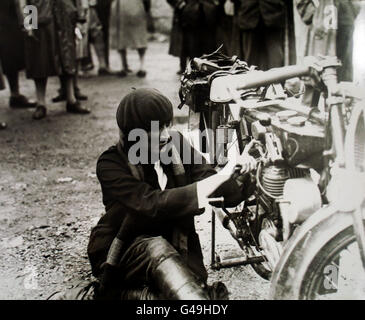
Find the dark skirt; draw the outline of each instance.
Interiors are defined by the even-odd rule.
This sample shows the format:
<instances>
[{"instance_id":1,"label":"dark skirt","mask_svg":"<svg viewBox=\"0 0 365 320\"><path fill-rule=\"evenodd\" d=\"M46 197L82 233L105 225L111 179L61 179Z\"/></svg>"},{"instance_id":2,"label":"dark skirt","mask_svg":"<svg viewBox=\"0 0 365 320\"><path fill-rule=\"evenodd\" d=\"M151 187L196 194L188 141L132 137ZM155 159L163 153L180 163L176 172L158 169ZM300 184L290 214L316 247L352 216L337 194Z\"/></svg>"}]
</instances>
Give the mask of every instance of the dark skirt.
<instances>
[{"instance_id":1,"label":"dark skirt","mask_svg":"<svg viewBox=\"0 0 365 320\"><path fill-rule=\"evenodd\" d=\"M51 3L51 10L47 12L46 23L39 24L39 29L34 30L35 38L26 38L26 61L27 77L33 79L50 77L62 74L65 75L74 75L76 72L76 45L74 29L76 25L77 11L72 0L58 0Z\"/></svg>"},{"instance_id":2,"label":"dark skirt","mask_svg":"<svg viewBox=\"0 0 365 320\"><path fill-rule=\"evenodd\" d=\"M3 66L3 72L6 74L11 74L19 71L25 69L24 46L24 36L18 25L15 23L10 24L0 24L0 58L2 62Z\"/></svg>"},{"instance_id":3,"label":"dark skirt","mask_svg":"<svg viewBox=\"0 0 365 320\"><path fill-rule=\"evenodd\" d=\"M190 58L199 57L204 54L208 54L213 52L219 47L216 42L216 29L204 26L199 28L192 29L188 29L184 30L183 35L182 54Z\"/></svg>"},{"instance_id":4,"label":"dark skirt","mask_svg":"<svg viewBox=\"0 0 365 320\"><path fill-rule=\"evenodd\" d=\"M222 15L219 20L217 26L217 32L216 36L217 40L217 45L219 46L223 45L222 52L227 55L231 56L232 54L232 37L233 21L233 17L228 16L222 14Z\"/></svg>"},{"instance_id":5,"label":"dark skirt","mask_svg":"<svg viewBox=\"0 0 365 320\"><path fill-rule=\"evenodd\" d=\"M236 14L233 18L232 25L232 34L230 51L231 55L236 55L239 59L243 60L244 55L242 41L242 32L239 26L238 21L239 20Z\"/></svg>"},{"instance_id":6,"label":"dark skirt","mask_svg":"<svg viewBox=\"0 0 365 320\"><path fill-rule=\"evenodd\" d=\"M33 79L45 78L60 75L61 73L59 51L57 50L56 33L54 23L52 22L46 25L40 25L38 29L34 30L35 39L27 37L25 41L26 54L25 58L26 62L26 74L28 78Z\"/></svg>"},{"instance_id":7,"label":"dark skirt","mask_svg":"<svg viewBox=\"0 0 365 320\"><path fill-rule=\"evenodd\" d=\"M175 13L173 20L171 33L170 40L169 54L177 57L181 57L183 55L182 54L183 32L178 20L178 19Z\"/></svg>"},{"instance_id":8,"label":"dark skirt","mask_svg":"<svg viewBox=\"0 0 365 320\"><path fill-rule=\"evenodd\" d=\"M199 57L204 54L208 54L216 50L218 47L216 39L216 25L210 25L204 22L203 22L197 27L182 27L181 23L176 13L175 12L171 34L170 43L169 54L174 56L181 57L186 57L190 58Z\"/></svg>"},{"instance_id":9,"label":"dark skirt","mask_svg":"<svg viewBox=\"0 0 365 320\"><path fill-rule=\"evenodd\" d=\"M18 23L15 4L15 0L1 0L0 3L0 60L2 61L3 73L6 74L11 74L19 71L25 68L24 53L24 39L23 34Z\"/></svg>"}]
</instances>

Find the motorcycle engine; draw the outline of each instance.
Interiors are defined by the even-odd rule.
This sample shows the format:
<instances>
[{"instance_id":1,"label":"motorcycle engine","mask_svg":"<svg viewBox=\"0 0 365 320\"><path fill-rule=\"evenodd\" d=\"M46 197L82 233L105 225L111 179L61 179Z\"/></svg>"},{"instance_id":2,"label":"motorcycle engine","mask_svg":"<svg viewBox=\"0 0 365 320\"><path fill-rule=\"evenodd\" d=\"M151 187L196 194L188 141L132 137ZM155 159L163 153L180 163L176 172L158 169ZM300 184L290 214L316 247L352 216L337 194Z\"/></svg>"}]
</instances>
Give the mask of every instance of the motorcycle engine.
<instances>
[{"instance_id":1,"label":"motorcycle engine","mask_svg":"<svg viewBox=\"0 0 365 320\"><path fill-rule=\"evenodd\" d=\"M284 165L269 165L263 168L260 179L261 181L261 192L259 196L260 203L264 208L266 212L271 212L275 213L276 202L283 197L285 183L290 179L303 178L309 175L309 169L293 168L287 167Z\"/></svg>"},{"instance_id":2,"label":"motorcycle engine","mask_svg":"<svg viewBox=\"0 0 365 320\"><path fill-rule=\"evenodd\" d=\"M266 142L267 160L265 165L260 164L257 173L256 180L259 187L256 194L260 213L257 219L259 231L258 238L258 242L264 253L271 270L273 270L280 257L282 250L282 241L288 237L289 228L288 219L283 220L282 209L282 202L285 202L285 192L288 181L295 182L304 179L310 175L309 169L290 167L281 157L281 146L280 142L274 134L266 134Z\"/></svg>"}]
</instances>

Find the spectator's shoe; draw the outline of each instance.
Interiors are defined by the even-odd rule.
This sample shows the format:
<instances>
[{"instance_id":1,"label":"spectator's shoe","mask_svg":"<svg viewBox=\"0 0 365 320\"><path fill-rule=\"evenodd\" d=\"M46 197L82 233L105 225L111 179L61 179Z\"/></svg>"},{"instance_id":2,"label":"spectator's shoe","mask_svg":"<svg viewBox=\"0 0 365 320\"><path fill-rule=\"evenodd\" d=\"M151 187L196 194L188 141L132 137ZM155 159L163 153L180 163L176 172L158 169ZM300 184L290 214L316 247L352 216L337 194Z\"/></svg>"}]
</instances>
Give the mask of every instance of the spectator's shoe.
<instances>
[{"instance_id":1,"label":"spectator's shoe","mask_svg":"<svg viewBox=\"0 0 365 320\"><path fill-rule=\"evenodd\" d=\"M9 102L9 106L10 108L19 109L30 108L34 108L38 105L37 104L36 102L29 102L29 101L25 96L21 95L17 96L10 97Z\"/></svg>"},{"instance_id":2,"label":"spectator's shoe","mask_svg":"<svg viewBox=\"0 0 365 320\"><path fill-rule=\"evenodd\" d=\"M79 101L75 102L77 103L70 104L72 103L67 103L67 104L66 108L67 112L75 114L89 114L91 111L89 109L82 107Z\"/></svg>"},{"instance_id":3,"label":"spectator's shoe","mask_svg":"<svg viewBox=\"0 0 365 320\"><path fill-rule=\"evenodd\" d=\"M63 102L61 101L66 101L66 95L62 93L60 93L60 94L52 99L52 102L54 103Z\"/></svg>"},{"instance_id":4,"label":"spectator's shoe","mask_svg":"<svg viewBox=\"0 0 365 320\"><path fill-rule=\"evenodd\" d=\"M78 77L81 78L90 78L95 76L96 75L92 72L94 71L81 71L81 69L78 73Z\"/></svg>"},{"instance_id":5,"label":"spectator's shoe","mask_svg":"<svg viewBox=\"0 0 365 320\"><path fill-rule=\"evenodd\" d=\"M89 71L93 70L94 69L94 65L92 63L88 63L90 64L83 65L81 69L81 70L86 72Z\"/></svg>"},{"instance_id":6,"label":"spectator's shoe","mask_svg":"<svg viewBox=\"0 0 365 320\"><path fill-rule=\"evenodd\" d=\"M123 70L119 72L118 75L119 77L123 78L127 76L128 74L126 70Z\"/></svg>"},{"instance_id":7,"label":"spectator's shoe","mask_svg":"<svg viewBox=\"0 0 365 320\"><path fill-rule=\"evenodd\" d=\"M137 72L137 76L140 78L142 78L146 77L147 73L145 72L147 71L141 70Z\"/></svg>"},{"instance_id":8,"label":"spectator's shoe","mask_svg":"<svg viewBox=\"0 0 365 320\"><path fill-rule=\"evenodd\" d=\"M115 73L106 68L100 68L98 72L98 75L101 76L105 76L114 75Z\"/></svg>"},{"instance_id":9,"label":"spectator's shoe","mask_svg":"<svg viewBox=\"0 0 365 320\"><path fill-rule=\"evenodd\" d=\"M5 122L0 122L0 130L3 130L7 128L7 123Z\"/></svg>"},{"instance_id":10,"label":"spectator's shoe","mask_svg":"<svg viewBox=\"0 0 365 320\"><path fill-rule=\"evenodd\" d=\"M47 113L47 110L45 106L41 105L37 105L36 109L32 116L33 119L36 120L40 120L46 117Z\"/></svg>"},{"instance_id":11,"label":"spectator's shoe","mask_svg":"<svg viewBox=\"0 0 365 320\"><path fill-rule=\"evenodd\" d=\"M79 88L78 88L76 89L75 90L75 96L77 100L82 101L87 101L88 99L88 97L86 95L82 94Z\"/></svg>"},{"instance_id":12,"label":"spectator's shoe","mask_svg":"<svg viewBox=\"0 0 365 320\"><path fill-rule=\"evenodd\" d=\"M85 95L80 92L79 93L75 93L75 96L78 101L86 101L88 100L88 96Z\"/></svg>"},{"instance_id":13,"label":"spectator's shoe","mask_svg":"<svg viewBox=\"0 0 365 320\"><path fill-rule=\"evenodd\" d=\"M67 99L66 95L62 94L60 94L60 95L52 99L52 102L55 103L66 101ZM80 91L76 91L75 94L76 99L80 101L84 101L88 100L88 98L87 96L82 94Z\"/></svg>"}]
</instances>

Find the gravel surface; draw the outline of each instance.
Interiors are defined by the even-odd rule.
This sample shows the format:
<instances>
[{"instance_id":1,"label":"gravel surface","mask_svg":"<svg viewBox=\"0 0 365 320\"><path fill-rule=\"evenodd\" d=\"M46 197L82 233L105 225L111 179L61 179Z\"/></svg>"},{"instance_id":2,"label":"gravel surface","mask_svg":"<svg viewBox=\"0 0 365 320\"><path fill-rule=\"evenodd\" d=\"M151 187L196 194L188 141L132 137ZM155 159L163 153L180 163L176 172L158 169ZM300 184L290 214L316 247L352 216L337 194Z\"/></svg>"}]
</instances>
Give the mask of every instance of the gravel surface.
<instances>
[{"instance_id":1,"label":"gravel surface","mask_svg":"<svg viewBox=\"0 0 365 320\"><path fill-rule=\"evenodd\" d=\"M64 103L52 104L49 99L57 94L58 79L50 79L48 88L49 108L48 117L42 121L36 122L31 119L32 110L13 110L8 108L8 91L0 91L0 121L8 122L8 129L0 131L0 299L45 299L53 292L70 288L82 280L91 279L90 267L87 258L86 249L90 231L103 213L104 209L101 200L101 192L95 173L96 159L106 148L114 144L118 138L115 120L115 111L121 98L133 87L154 87L160 90L178 106L179 77L175 74L178 68L178 59L168 56L168 44L164 42L151 42L147 57L147 66L148 74L146 79L139 79L134 74L124 79L115 76L103 77L85 77L80 80L81 90L89 96L88 107L92 109L92 114L87 116L71 115L66 113ZM197 218L197 228L200 235L206 264L209 270L209 282L220 280L225 282L231 294L231 299L267 299L269 283L261 279L249 266L215 271L209 269L211 224L211 217L207 214ZM239 255L240 251L228 233L219 226L217 238L219 254L223 257ZM175 111L175 126L179 129L186 129L187 109ZM30 97L34 97L34 84L22 75L21 84L22 92ZM112 52L112 68L117 70L121 67L117 52ZM135 70L138 66L136 52L130 52L130 67Z\"/></svg>"}]
</instances>

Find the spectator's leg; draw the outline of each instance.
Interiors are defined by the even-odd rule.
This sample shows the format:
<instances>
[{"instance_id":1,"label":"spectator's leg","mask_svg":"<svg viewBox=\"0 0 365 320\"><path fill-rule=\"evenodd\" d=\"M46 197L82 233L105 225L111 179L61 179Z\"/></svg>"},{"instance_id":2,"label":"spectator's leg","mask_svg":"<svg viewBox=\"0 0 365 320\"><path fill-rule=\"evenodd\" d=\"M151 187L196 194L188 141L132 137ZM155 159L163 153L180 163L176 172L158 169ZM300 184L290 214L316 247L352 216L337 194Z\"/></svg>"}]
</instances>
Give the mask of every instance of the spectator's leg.
<instances>
[{"instance_id":1,"label":"spectator's leg","mask_svg":"<svg viewBox=\"0 0 365 320\"><path fill-rule=\"evenodd\" d=\"M89 36L92 40L98 59L99 63L99 68L98 75L110 75L111 73L108 67L104 37L103 28L99 18L97 12L94 7L90 7L90 23Z\"/></svg>"},{"instance_id":2,"label":"spectator's leg","mask_svg":"<svg viewBox=\"0 0 365 320\"><path fill-rule=\"evenodd\" d=\"M98 4L96 7L97 13L102 26L105 50L106 63L108 68L109 68L109 33L110 23L111 5L104 5Z\"/></svg>"},{"instance_id":3,"label":"spectator's leg","mask_svg":"<svg viewBox=\"0 0 365 320\"><path fill-rule=\"evenodd\" d=\"M77 101L75 94L75 89L74 76L65 76L65 83L66 95L67 103L70 104L75 104Z\"/></svg>"},{"instance_id":4,"label":"spectator's leg","mask_svg":"<svg viewBox=\"0 0 365 320\"><path fill-rule=\"evenodd\" d=\"M81 62L81 70L85 72L93 70L94 66L92 59L91 47L90 46L92 39L88 44L88 56L82 59Z\"/></svg>"},{"instance_id":5,"label":"spectator's leg","mask_svg":"<svg viewBox=\"0 0 365 320\"><path fill-rule=\"evenodd\" d=\"M19 85L19 72L15 72L6 74L6 78L7 78L9 84L10 92L9 106L12 108L32 108L36 107L36 103L32 102L29 102L27 98L23 95L20 94Z\"/></svg>"},{"instance_id":6,"label":"spectator's leg","mask_svg":"<svg viewBox=\"0 0 365 320\"><path fill-rule=\"evenodd\" d=\"M76 99L80 101L85 101L89 98L87 96L81 93L81 90L78 85L79 81L77 80L79 80L78 76L81 63L80 59L77 63L77 68L76 73L73 77L74 91Z\"/></svg>"},{"instance_id":7,"label":"spectator's leg","mask_svg":"<svg viewBox=\"0 0 365 320\"><path fill-rule=\"evenodd\" d=\"M140 48L136 51L138 51L138 53L140 61L140 67L138 73L137 71L137 76L141 77L145 77L146 76L146 72L144 68L145 60L145 58L146 48Z\"/></svg>"},{"instance_id":8,"label":"spectator's leg","mask_svg":"<svg viewBox=\"0 0 365 320\"><path fill-rule=\"evenodd\" d=\"M182 54L181 53L180 60L180 71L178 71L178 74L181 74L185 72L187 64L187 59L186 55Z\"/></svg>"},{"instance_id":9,"label":"spectator's leg","mask_svg":"<svg viewBox=\"0 0 365 320\"><path fill-rule=\"evenodd\" d=\"M47 110L46 107L46 91L48 78L37 78L39 79L34 79L35 83L37 100L37 107L32 117L36 120L39 120L46 117Z\"/></svg>"},{"instance_id":10,"label":"spectator's leg","mask_svg":"<svg viewBox=\"0 0 365 320\"><path fill-rule=\"evenodd\" d=\"M59 77L60 85L60 89L58 90L59 94L59 95L53 98L52 101L53 103L57 103L62 101L66 101L66 77L64 75L60 75Z\"/></svg>"},{"instance_id":11,"label":"spectator's leg","mask_svg":"<svg viewBox=\"0 0 365 320\"><path fill-rule=\"evenodd\" d=\"M95 50L98 57L99 63L99 71L102 70L107 70L108 68L107 63L107 59L105 55L106 54L104 41L103 39L103 35L104 34L100 33L95 37L94 46Z\"/></svg>"},{"instance_id":12,"label":"spectator's leg","mask_svg":"<svg viewBox=\"0 0 365 320\"><path fill-rule=\"evenodd\" d=\"M19 73L17 72L13 72L15 73L7 74L6 73L6 78L7 78L10 90L11 96L12 97L16 97L20 95L19 88Z\"/></svg>"},{"instance_id":13,"label":"spectator's leg","mask_svg":"<svg viewBox=\"0 0 365 320\"><path fill-rule=\"evenodd\" d=\"M86 108L82 107L80 101L77 100L75 92L75 76L73 75L66 75L65 77L66 93L67 102L66 107L67 112L71 113L80 114L86 114L90 113L90 110Z\"/></svg>"},{"instance_id":14,"label":"spectator's leg","mask_svg":"<svg viewBox=\"0 0 365 320\"><path fill-rule=\"evenodd\" d=\"M124 77L127 76L128 70L129 70L127 58L127 50L125 49L120 49L119 52L121 57L122 65L122 69L120 73L119 74L120 77Z\"/></svg>"},{"instance_id":15,"label":"spectator's leg","mask_svg":"<svg viewBox=\"0 0 365 320\"><path fill-rule=\"evenodd\" d=\"M38 104L46 106L46 90L47 86L48 78L38 78L40 79L35 79L36 93L37 100Z\"/></svg>"}]
</instances>

